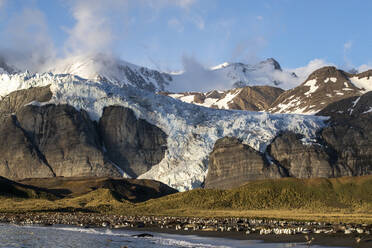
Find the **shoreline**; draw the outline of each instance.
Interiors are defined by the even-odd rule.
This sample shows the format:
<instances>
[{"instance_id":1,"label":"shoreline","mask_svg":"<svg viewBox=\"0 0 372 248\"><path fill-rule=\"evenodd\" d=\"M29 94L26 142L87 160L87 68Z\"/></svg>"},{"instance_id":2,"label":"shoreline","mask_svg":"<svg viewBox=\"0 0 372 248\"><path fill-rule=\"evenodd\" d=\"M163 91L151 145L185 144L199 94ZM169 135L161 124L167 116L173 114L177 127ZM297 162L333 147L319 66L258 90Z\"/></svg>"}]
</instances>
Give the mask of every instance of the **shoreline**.
<instances>
[{"instance_id":1,"label":"shoreline","mask_svg":"<svg viewBox=\"0 0 372 248\"><path fill-rule=\"evenodd\" d=\"M268 219L230 218L209 218L187 217L153 216L129 216L109 214L88 213L76 212L46 212L38 213L33 212L29 213L0 213L0 223L22 225L30 225L53 226L64 225L76 227L95 228L107 228L121 230L137 231L143 233L150 232L183 235L193 235L201 237L212 237L239 240L258 240L267 243L291 243L306 244L306 236L310 239L314 238L310 245L336 246L339 247L356 247L363 248L372 247L372 225L352 224L346 224L340 223L336 224L317 222L291 221ZM357 237L362 239L359 244L356 241Z\"/></svg>"}]
</instances>

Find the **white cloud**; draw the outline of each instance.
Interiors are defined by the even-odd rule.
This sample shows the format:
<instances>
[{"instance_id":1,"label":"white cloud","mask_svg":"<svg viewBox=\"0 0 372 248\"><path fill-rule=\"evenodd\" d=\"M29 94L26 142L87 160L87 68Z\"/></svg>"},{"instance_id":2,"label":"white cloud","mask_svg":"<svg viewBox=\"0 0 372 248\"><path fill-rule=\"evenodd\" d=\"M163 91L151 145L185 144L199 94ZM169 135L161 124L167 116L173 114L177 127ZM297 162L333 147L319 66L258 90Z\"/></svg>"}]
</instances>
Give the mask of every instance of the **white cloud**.
<instances>
[{"instance_id":1,"label":"white cloud","mask_svg":"<svg viewBox=\"0 0 372 248\"><path fill-rule=\"evenodd\" d=\"M195 25L198 29L203 30L204 30L205 26L205 22L203 18L199 15L194 15L190 17L190 19Z\"/></svg>"},{"instance_id":2,"label":"white cloud","mask_svg":"<svg viewBox=\"0 0 372 248\"><path fill-rule=\"evenodd\" d=\"M180 7L184 8L188 8L197 2L195 1L197 0L174 0L171 2L176 2Z\"/></svg>"},{"instance_id":3,"label":"white cloud","mask_svg":"<svg viewBox=\"0 0 372 248\"><path fill-rule=\"evenodd\" d=\"M190 8L193 5L198 1L196 0L139 0L142 4L144 4L152 8L162 8L168 6L177 6L186 9ZM135 1L139 1L137 0L135 0Z\"/></svg>"},{"instance_id":4,"label":"white cloud","mask_svg":"<svg viewBox=\"0 0 372 248\"><path fill-rule=\"evenodd\" d=\"M264 19L263 16L258 16L255 18L259 21L262 21Z\"/></svg>"},{"instance_id":5,"label":"white cloud","mask_svg":"<svg viewBox=\"0 0 372 248\"><path fill-rule=\"evenodd\" d=\"M204 66L193 57L185 56L181 59L184 67L183 74L175 76L175 84L172 85L170 90L174 92L197 91L205 92L211 90L220 90L231 89L236 80L235 81L226 74L231 72L213 71ZM305 66L293 69L283 69L283 71L276 70L271 64L260 64L255 66L256 69L249 72L246 76L250 82L259 85L270 85L271 82L277 81L282 83L278 87L285 89L291 89L303 83L312 72L322 67L332 65L321 59L314 59ZM297 77L292 76L292 72L296 73ZM251 66L257 64L252 62Z\"/></svg>"},{"instance_id":6,"label":"white cloud","mask_svg":"<svg viewBox=\"0 0 372 248\"><path fill-rule=\"evenodd\" d=\"M305 66L296 68L294 69L288 69L288 71L291 71L295 73L298 77L300 83L304 82L310 74L316 70L321 68L325 66L334 66L334 64L324 61L326 60L320 59L313 59Z\"/></svg>"},{"instance_id":7,"label":"white cloud","mask_svg":"<svg viewBox=\"0 0 372 248\"><path fill-rule=\"evenodd\" d=\"M359 71L357 72L363 72L369 70L371 70L372 68L372 63L367 63L369 64L364 64L359 66L357 70Z\"/></svg>"},{"instance_id":8,"label":"white cloud","mask_svg":"<svg viewBox=\"0 0 372 248\"><path fill-rule=\"evenodd\" d=\"M127 1L113 0L108 0L104 1L98 0L77 0L75 1L70 1L72 14L76 21L76 23L74 27L70 29L66 29L69 35L65 45L66 51L73 54L80 53L85 53L110 52L112 44L116 37L113 30L114 21L115 17L119 17L119 21L123 21L120 17L120 13L123 12L122 17L124 17L125 10L127 6Z\"/></svg>"},{"instance_id":9,"label":"white cloud","mask_svg":"<svg viewBox=\"0 0 372 248\"><path fill-rule=\"evenodd\" d=\"M46 19L42 12L37 9L26 8L19 13L11 17L3 35L2 42L4 42L2 46L1 56L5 58L7 62L14 65L18 68L22 70L40 71L47 64L55 58L56 52L53 42L50 36Z\"/></svg>"}]
</instances>

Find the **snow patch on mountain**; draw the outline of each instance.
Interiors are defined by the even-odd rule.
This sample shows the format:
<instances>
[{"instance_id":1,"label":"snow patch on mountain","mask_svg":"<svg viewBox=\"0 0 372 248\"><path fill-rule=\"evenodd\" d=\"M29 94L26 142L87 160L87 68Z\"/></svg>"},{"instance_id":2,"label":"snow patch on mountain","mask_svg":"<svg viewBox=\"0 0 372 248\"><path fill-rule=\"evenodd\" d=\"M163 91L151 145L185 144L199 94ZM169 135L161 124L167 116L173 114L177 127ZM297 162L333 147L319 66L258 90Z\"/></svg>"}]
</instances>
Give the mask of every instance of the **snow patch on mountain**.
<instances>
[{"instance_id":1,"label":"snow patch on mountain","mask_svg":"<svg viewBox=\"0 0 372 248\"><path fill-rule=\"evenodd\" d=\"M228 62L224 62L224 63L214 66L209 69L214 70L216 70L224 68L230 65L229 64Z\"/></svg>"},{"instance_id":2,"label":"snow patch on mountain","mask_svg":"<svg viewBox=\"0 0 372 248\"><path fill-rule=\"evenodd\" d=\"M304 95L309 96L316 91L319 87L317 84L317 80L315 79L313 79L308 81L303 85L311 87L308 89L310 90L305 93L304 94Z\"/></svg>"},{"instance_id":3,"label":"snow patch on mountain","mask_svg":"<svg viewBox=\"0 0 372 248\"><path fill-rule=\"evenodd\" d=\"M372 77L366 77L358 78L356 75L355 77L351 77L350 80L355 86L361 89L362 89L362 93L365 93L369 91L372 91Z\"/></svg>"}]
</instances>

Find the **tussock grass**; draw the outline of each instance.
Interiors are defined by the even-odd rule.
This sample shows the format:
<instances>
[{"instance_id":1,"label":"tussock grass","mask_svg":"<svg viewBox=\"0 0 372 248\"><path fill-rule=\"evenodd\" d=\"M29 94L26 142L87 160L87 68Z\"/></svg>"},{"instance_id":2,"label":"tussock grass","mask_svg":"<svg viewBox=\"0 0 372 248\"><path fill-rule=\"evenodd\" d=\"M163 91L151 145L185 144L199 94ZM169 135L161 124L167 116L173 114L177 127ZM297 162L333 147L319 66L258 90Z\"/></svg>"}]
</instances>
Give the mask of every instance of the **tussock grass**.
<instances>
[{"instance_id":1,"label":"tussock grass","mask_svg":"<svg viewBox=\"0 0 372 248\"><path fill-rule=\"evenodd\" d=\"M104 213L110 213L132 215L160 215L183 216L216 217L251 217L326 221L339 221L365 223L372 223L372 175L370 176L337 178L329 179L302 179L288 178L273 180L263 180L251 182L239 187L230 190L198 189L174 194L140 203L133 203L117 197L114 191L107 189L98 189L77 197L58 199L26 199L4 198L0 203L0 211L4 212L13 211L34 211L57 210L62 208L77 209L84 209Z\"/></svg>"}]
</instances>

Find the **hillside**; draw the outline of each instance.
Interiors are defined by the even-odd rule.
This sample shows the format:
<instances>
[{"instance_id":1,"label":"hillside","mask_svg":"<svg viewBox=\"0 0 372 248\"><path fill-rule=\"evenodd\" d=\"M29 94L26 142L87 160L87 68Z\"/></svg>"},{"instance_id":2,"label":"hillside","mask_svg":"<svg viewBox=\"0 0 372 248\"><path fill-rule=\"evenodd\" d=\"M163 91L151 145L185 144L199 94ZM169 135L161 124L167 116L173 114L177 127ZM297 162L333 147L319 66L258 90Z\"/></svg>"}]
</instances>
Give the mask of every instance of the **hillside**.
<instances>
[{"instance_id":1,"label":"hillside","mask_svg":"<svg viewBox=\"0 0 372 248\"><path fill-rule=\"evenodd\" d=\"M285 91L277 87L267 86L246 86L241 88L235 88L230 90L220 91L214 90L206 93L192 92L178 93L160 92L160 94L169 96L173 98L181 100L181 101L198 105L218 109L230 109L241 110L260 111L264 111L275 101L277 97Z\"/></svg>"},{"instance_id":2,"label":"hillside","mask_svg":"<svg viewBox=\"0 0 372 248\"><path fill-rule=\"evenodd\" d=\"M334 67L324 67L315 71L300 85L292 89L285 92L278 97L268 110L269 112L276 113L284 113L315 114L328 106L328 105L341 100L352 97L359 96L371 90L372 90L372 70L357 74L352 74L339 70Z\"/></svg>"},{"instance_id":3,"label":"hillside","mask_svg":"<svg viewBox=\"0 0 372 248\"><path fill-rule=\"evenodd\" d=\"M38 187L27 185L15 182L7 179L3 177L0 177L0 198L5 199L3 198L8 198L15 199L13 198L26 199L56 199L60 196L52 193L52 191L48 190Z\"/></svg>"},{"instance_id":4,"label":"hillside","mask_svg":"<svg viewBox=\"0 0 372 248\"><path fill-rule=\"evenodd\" d=\"M248 183L240 187L228 190L202 189L196 189L138 203L132 203L124 199L119 201L115 195L116 191L111 191L106 188L100 188L79 196L50 201L29 199L15 201L10 198L0 202L1 212L50 211L57 209L66 209L70 211L96 211L103 213L131 215L180 216L221 217L235 216L248 217L260 217L284 219L294 219L317 220L338 222L342 221L364 223L372 223L372 176L365 176L361 177L348 177L328 179L300 179L288 178L272 180L261 180Z\"/></svg>"}]
</instances>

